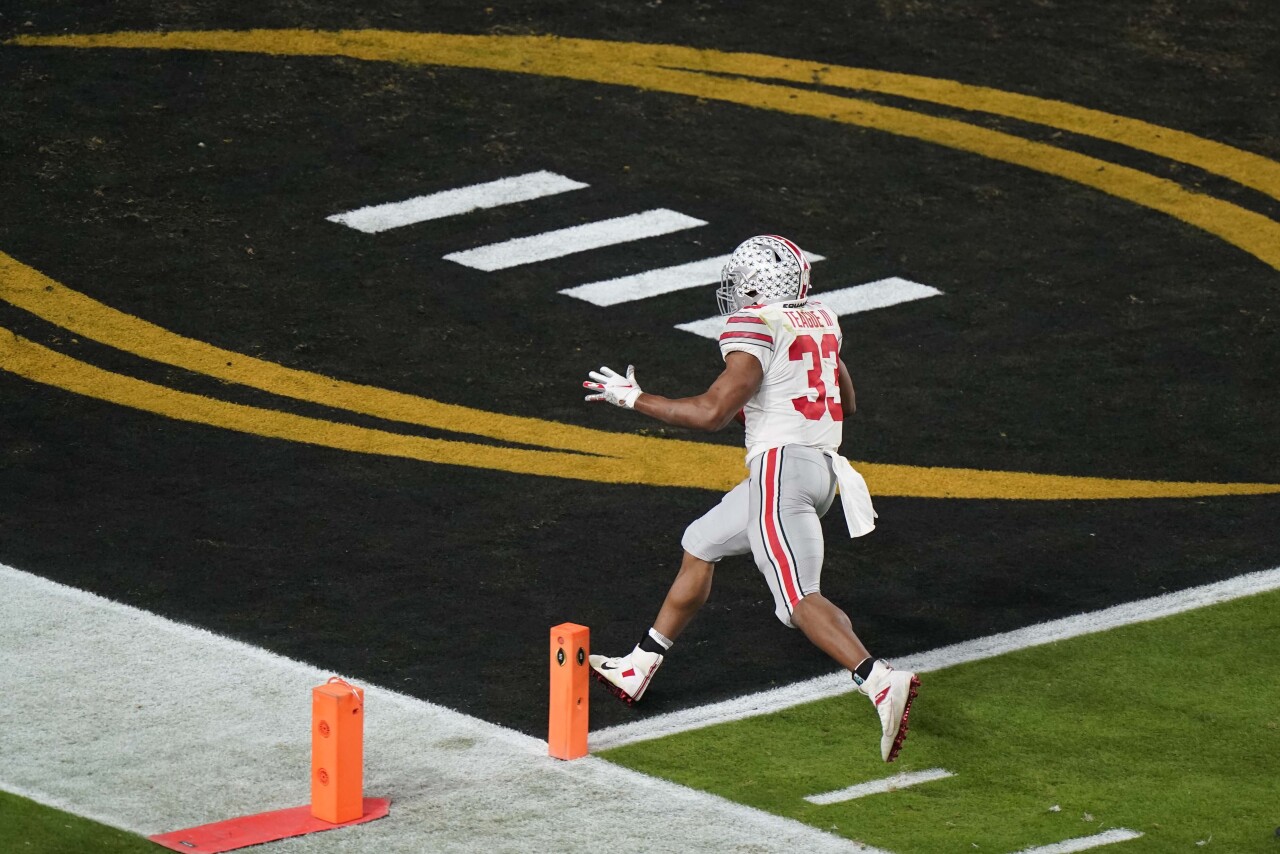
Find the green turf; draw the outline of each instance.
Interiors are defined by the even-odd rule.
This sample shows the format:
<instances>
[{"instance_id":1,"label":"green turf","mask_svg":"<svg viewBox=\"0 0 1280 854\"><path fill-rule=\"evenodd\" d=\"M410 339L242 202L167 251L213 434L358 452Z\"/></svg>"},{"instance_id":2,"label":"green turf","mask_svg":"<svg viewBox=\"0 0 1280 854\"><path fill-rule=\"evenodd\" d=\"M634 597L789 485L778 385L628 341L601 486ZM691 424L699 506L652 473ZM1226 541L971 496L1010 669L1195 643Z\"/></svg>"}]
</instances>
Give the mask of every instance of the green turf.
<instances>
[{"instance_id":1,"label":"green turf","mask_svg":"<svg viewBox=\"0 0 1280 854\"><path fill-rule=\"evenodd\" d=\"M610 760L896 852L1011 852L1123 827L1145 834L1105 851L1280 851L1280 615L1280 591L926 674L905 748L893 767L879 762L878 728L870 705L859 695L836 697L770 715L703 729L603 753ZM826 807L809 804L801 798L892 774L941 767L955 777Z\"/></svg>"},{"instance_id":2,"label":"green turf","mask_svg":"<svg viewBox=\"0 0 1280 854\"><path fill-rule=\"evenodd\" d=\"M90 852L98 854L154 854L165 849L142 837L63 812L0 790L0 851L15 854L73 854L77 852Z\"/></svg>"}]
</instances>

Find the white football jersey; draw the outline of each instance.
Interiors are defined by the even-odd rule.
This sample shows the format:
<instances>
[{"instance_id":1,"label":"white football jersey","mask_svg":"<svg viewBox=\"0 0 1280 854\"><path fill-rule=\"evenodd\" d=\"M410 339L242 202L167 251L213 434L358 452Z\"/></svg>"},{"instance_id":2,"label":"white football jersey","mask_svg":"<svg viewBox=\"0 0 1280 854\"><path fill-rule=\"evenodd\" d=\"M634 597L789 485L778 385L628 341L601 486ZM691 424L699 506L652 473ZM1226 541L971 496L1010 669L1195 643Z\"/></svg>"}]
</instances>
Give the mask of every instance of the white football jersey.
<instances>
[{"instance_id":1,"label":"white football jersey","mask_svg":"<svg viewBox=\"0 0 1280 854\"><path fill-rule=\"evenodd\" d=\"M723 357L734 351L745 351L760 360L764 373L762 385L744 407L748 460L771 448L793 443L835 452L841 443L843 414L838 378L839 353L843 337L836 313L815 300L748 306L727 317L719 341Z\"/></svg>"}]
</instances>

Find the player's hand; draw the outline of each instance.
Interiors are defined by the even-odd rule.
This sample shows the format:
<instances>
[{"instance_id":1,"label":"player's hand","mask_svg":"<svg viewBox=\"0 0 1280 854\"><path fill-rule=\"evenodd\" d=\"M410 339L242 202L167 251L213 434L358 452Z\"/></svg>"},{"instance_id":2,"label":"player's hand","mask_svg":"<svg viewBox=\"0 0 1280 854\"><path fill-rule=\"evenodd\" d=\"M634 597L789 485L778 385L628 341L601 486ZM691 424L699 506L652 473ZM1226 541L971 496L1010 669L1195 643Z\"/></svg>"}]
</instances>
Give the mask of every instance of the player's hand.
<instances>
[{"instance_id":1,"label":"player's hand","mask_svg":"<svg viewBox=\"0 0 1280 854\"><path fill-rule=\"evenodd\" d=\"M634 366L629 365L625 378L608 367L601 367L599 371L589 371L590 380L582 382L584 387L598 393L586 395L585 400L591 402L606 401L615 405L631 409L642 392L635 378Z\"/></svg>"}]
</instances>

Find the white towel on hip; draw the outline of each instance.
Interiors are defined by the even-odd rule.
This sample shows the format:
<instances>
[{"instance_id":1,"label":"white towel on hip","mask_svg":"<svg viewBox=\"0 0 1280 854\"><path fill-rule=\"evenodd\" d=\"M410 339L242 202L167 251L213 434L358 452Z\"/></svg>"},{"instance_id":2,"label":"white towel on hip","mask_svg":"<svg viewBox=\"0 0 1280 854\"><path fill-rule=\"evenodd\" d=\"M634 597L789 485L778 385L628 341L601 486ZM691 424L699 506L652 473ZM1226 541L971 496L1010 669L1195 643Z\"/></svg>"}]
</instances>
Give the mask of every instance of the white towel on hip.
<instances>
[{"instance_id":1,"label":"white towel on hip","mask_svg":"<svg viewBox=\"0 0 1280 854\"><path fill-rule=\"evenodd\" d=\"M855 470L846 458L832 451L823 451L831 459L833 470L836 476L840 495L850 536L854 538L864 536L876 528L874 521L878 515L874 509L869 491L862 475Z\"/></svg>"}]
</instances>

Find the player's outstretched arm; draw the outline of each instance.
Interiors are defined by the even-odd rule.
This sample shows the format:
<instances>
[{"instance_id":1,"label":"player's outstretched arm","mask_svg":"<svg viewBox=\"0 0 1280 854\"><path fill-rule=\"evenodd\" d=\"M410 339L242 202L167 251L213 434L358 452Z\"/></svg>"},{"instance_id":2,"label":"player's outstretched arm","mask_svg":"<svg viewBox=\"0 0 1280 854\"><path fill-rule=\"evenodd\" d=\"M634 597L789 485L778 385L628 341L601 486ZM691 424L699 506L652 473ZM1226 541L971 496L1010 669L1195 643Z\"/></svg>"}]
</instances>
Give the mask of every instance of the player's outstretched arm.
<instances>
[{"instance_id":1,"label":"player's outstretched arm","mask_svg":"<svg viewBox=\"0 0 1280 854\"><path fill-rule=\"evenodd\" d=\"M629 366L625 377L607 367L589 373L590 379L582 385L597 393L585 396L587 401L612 403L625 408L631 408L671 425L707 431L718 430L729 424L763 382L763 368L756 358L746 353L736 351L728 354L725 369L705 392L693 397L674 399L643 392L636 381L633 366Z\"/></svg>"},{"instance_id":2,"label":"player's outstretched arm","mask_svg":"<svg viewBox=\"0 0 1280 854\"><path fill-rule=\"evenodd\" d=\"M635 409L670 425L708 431L720 430L731 422L760 387L763 380L763 370L760 362L748 353L735 351L728 354L725 368L705 393L693 397L673 399L657 395L642 394L636 402Z\"/></svg>"}]
</instances>

